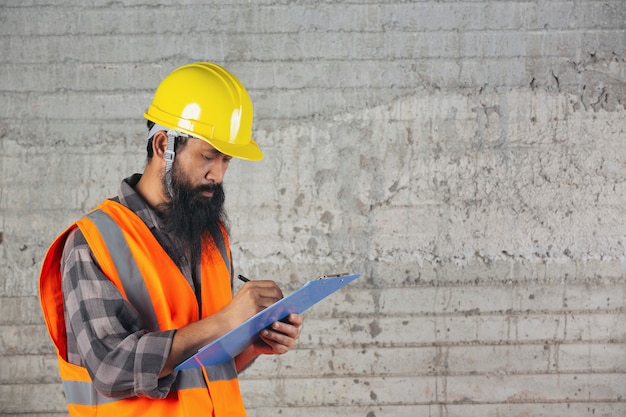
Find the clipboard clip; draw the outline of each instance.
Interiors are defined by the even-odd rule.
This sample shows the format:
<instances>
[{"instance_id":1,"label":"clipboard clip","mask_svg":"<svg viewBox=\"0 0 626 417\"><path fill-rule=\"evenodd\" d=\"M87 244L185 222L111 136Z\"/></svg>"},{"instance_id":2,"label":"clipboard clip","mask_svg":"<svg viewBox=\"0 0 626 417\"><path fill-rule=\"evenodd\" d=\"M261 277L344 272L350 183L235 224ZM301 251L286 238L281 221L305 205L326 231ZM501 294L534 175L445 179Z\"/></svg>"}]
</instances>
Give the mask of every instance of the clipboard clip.
<instances>
[{"instance_id":1,"label":"clipboard clip","mask_svg":"<svg viewBox=\"0 0 626 417\"><path fill-rule=\"evenodd\" d=\"M341 277L343 276L347 276L351 274L349 273L337 273L339 274L324 275L319 278L318 279L335 278Z\"/></svg>"}]
</instances>

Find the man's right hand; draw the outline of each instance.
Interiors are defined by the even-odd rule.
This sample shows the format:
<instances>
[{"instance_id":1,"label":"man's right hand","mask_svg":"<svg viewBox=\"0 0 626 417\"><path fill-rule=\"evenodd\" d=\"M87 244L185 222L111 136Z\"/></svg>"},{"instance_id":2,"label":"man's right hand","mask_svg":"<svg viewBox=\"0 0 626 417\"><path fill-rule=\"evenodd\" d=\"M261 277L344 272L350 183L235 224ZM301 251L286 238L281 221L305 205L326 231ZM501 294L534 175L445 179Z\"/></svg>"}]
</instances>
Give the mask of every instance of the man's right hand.
<instances>
[{"instance_id":1,"label":"man's right hand","mask_svg":"<svg viewBox=\"0 0 626 417\"><path fill-rule=\"evenodd\" d=\"M257 280L246 282L235 295L232 301L222 310L227 314L227 318L232 328L234 328L259 312L265 309L283 298L283 293L274 281L268 280Z\"/></svg>"}]
</instances>

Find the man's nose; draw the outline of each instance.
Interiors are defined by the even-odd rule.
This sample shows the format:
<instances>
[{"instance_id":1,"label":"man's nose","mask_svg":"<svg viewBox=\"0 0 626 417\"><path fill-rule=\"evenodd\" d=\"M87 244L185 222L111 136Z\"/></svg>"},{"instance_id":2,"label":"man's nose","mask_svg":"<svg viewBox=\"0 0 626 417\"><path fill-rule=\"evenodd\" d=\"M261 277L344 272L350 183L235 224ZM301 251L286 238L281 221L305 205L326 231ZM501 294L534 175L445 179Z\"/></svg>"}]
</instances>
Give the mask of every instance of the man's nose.
<instances>
[{"instance_id":1,"label":"man's nose","mask_svg":"<svg viewBox=\"0 0 626 417\"><path fill-rule=\"evenodd\" d=\"M217 158L211 166L211 168L208 172L206 177L207 179L216 183L222 183L228 166L228 162L223 160L224 159Z\"/></svg>"}]
</instances>

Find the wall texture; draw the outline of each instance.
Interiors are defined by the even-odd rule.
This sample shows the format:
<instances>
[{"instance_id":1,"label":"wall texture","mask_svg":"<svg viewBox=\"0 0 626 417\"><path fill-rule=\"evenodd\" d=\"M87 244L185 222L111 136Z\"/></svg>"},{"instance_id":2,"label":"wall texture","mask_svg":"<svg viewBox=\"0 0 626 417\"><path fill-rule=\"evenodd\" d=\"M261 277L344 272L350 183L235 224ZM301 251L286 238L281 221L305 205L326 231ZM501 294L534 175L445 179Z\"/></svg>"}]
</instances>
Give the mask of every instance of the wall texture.
<instances>
[{"instance_id":1,"label":"wall texture","mask_svg":"<svg viewBox=\"0 0 626 417\"><path fill-rule=\"evenodd\" d=\"M367 417L626 416L626 3L622 0L309 1L91 0L3 0L0 15L0 414L10 416L63 416L66 412L52 347L43 325L37 297L38 270L48 244L67 224L116 190L122 177L143 169L145 128L142 116L160 79L177 66L201 59L223 64L241 78L255 102L255 133L267 157L260 163L234 162L226 180L236 272L275 279L288 291L321 274L347 271L363 273L361 279L308 312L299 348L282 357L263 357L241 377L250 417Z\"/></svg>"}]
</instances>

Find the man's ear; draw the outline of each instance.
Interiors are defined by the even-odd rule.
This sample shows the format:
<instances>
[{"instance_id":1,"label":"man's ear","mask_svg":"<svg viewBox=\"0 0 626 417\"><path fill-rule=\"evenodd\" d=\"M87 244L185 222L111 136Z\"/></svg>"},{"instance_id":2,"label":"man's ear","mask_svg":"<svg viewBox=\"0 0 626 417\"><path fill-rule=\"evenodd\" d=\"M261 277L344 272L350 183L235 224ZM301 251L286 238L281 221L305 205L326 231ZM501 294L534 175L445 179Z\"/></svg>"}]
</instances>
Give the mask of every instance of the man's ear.
<instances>
[{"instance_id":1,"label":"man's ear","mask_svg":"<svg viewBox=\"0 0 626 417\"><path fill-rule=\"evenodd\" d=\"M164 155L167 148L168 137L165 131L159 131L154 134L152 144L153 152L154 156L164 160Z\"/></svg>"}]
</instances>

